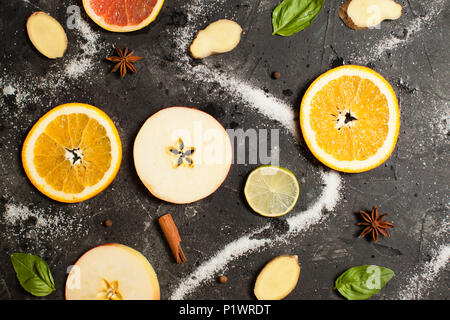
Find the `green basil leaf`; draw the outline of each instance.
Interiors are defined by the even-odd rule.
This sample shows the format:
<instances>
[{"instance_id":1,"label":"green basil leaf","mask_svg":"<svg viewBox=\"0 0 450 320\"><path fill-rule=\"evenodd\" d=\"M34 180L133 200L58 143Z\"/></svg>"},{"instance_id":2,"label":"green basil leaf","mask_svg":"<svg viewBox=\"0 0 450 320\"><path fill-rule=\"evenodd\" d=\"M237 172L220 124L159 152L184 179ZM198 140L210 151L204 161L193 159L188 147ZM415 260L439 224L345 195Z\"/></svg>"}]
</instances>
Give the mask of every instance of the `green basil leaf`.
<instances>
[{"instance_id":1,"label":"green basil leaf","mask_svg":"<svg viewBox=\"0 0 450 320\"><path fill-rule=\"evenodd\" d=\"M49 295L49 294L55 290L56 289L52 288L46 283L41 279L37 277L32 277L34 278L30 278L23 283L22 286L25 290L35 296L41 297Z\"/></svg>"},{"instance_id":2,"label":"green basil leaf","mask_svg":"<svg viewBox=\"0 0 450 320\"><path fill-rule=\"evenodd\" d=\"M55 290L55 284L49 268L46 262L39 257L34 255L22 253L13 253L11 256L11 261L17 277L22 287L28 292L36 296L46 296Z\"/></svg>"},{"instance_id":3,"label":"green basil leaf","mask_svg":"<svg viewBox=\"0 0 450 320\"><path fill-rule=\"evenodd\" d=\"M394 276L394 272L390 269L374 265L364 265L350 268L338 277L335 282L335 288L345 297L349 300L360 300L367 299L381 290L382 287Z\"/></svg>"},{"instance_id":4,"label":"green basil leaf","mask_svg":"<svg viewBox=\"0 0 450 320\"><path fill-rule=\"evenodd\" d=\"M283 36L290 36L308 27L320 12L324 4L324 0L283 0L274 10L272 15L273 35L277 34Z\"/></svg>"},{"instance_id":5,"label":"green basil leaf","mask_svg":"<svg viewBox=\"0 0 450 320\"><path fill-rule=\"evenodd\" d=\"M40 259L36 261L35 267L38 274L41 279L52 288L54 288L55 287L54 280L51 273L49 268L46 262L41 259Z\"/></svg>"}]
</instances>

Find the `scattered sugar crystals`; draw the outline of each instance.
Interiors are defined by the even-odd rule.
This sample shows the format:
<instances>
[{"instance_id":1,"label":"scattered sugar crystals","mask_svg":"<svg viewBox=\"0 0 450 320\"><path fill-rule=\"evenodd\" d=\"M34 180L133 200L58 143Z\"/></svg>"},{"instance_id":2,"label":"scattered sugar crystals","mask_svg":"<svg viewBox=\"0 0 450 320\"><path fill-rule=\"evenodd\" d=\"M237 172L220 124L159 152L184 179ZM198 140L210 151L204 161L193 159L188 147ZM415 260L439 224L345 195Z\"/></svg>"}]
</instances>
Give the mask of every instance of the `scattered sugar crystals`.
<instances>
[{"instance_id":1,"label":"scattered sugar crystals","mask_svg":"<svg viewBox=\"0 0 450 320\"><path fill-rule=\"evenodd\" d=\"M86 228L84 218L70 215L60 209L32 209L22 204L16 204L12 201L5 204L4 210L0 214L0 223L7 227L7 236L10 241L14 241L33 240L32 246L38 248L44 242L50 242L57 244L68 239L73 237L80 238L87 235L88 229Z\"/></svg>"},{"instance_id":2,"label":"scattered sugar crystals","mask_svg":"<svg viewBox=\"0 0 450 320\"><path fill-rule=\"evenodd\" d=\"M382 39L370 44L368 47L368 52L365 54L360 50L351 57L351 60L361 64L365 64L370 61L374 61L381 58L385 53L403 46L414 40L416 35L421 31L429 26L444 9L447 4L447 0L436 0L427 2L426 7L426 13L423 15L419 14L409 21L405 27L403 36L399 36L392 34ZM395 23L400 23L399 21Z\"/></svg>"},{"instance_id":3,"label":"scattered sugar crystals","mask_svg":"<svg viewBox=\"0 0 450 320\"><path fill-rule=\"evenodd\" d=\"M242 256L256 251L268 245L272 246L277 243L284 243L288 242L290 238L297 236L302 232L306 231L311 227L326 219L330 213L338 203L341 197L340 189L341 191L342 181L340 175L333 171L328 172L321 172L324 188L320 196L306 211L297 213L290 213L291 217L287 221L289 228L286 233L276 236L274 239L258 238L253 237L259 233L270 227L270 225L260 228L231 242L199 266L195 271L185 278L180 281L177 288L172 293L170 299L175 300L183 299L198 287L215 278L218 273L225 271L228 263Z\"/></svg>"},{"instance_id":4,"label":"scattered sugar crystals","mask_svg":"<svg viewBox=\"0 0 450 320\"><path fill-rule=\"evenodd\" d=\"M0 96L15 96L15 108L9 108L15 116L20 116L21 111L28 105L33 104L39 104L46 100L50 100L70 85L69 81L81 80L83 77L95 75L95 67L98 66L99 56L102 50L106 49L107 45L100 40L100 35L92 30L88 23L80 18L76 28L72 30L78 35L76 40L69 44L71 46L76 46L75 55L71 56L66 51L66 56L55 61L49 64L49 70L43 75L37 75L29 73L15 74L17 73L9 73L6 67L4 73L0 81ZM0 106L4 104L4 100L0 100Z\"/></svg>"},{"instance_id":5,"label":"scattered sugar crystals","mask_svg":"<svg viewBox=\"0 0 450 320\"><path fill-rule=\"evenodd\" d=\"M427 257L426 261L403 273L398 275L401 285L398 295L398 299L407 300L417 300L426 299L445 270L449 271L448 267L450 260L450 218L447 216L443 218L439 218L439 223L432 226L433 234L431 239L421 241L421 255ZM444 214L446 213L444 208Z\"/></svg>"},{"instance_id":6,"label":"scattered sugar crystals","mask_svg":"<svg viewBox=\"0 0 450 320\"><path fill-rule=\"evenodd\" d=\"M255 86L247 81L239 79L234 76L225 74L218 72L205 64L191 66L187 54L190 45L196 32L195 21L203 19L214 10L211 6L205 5L203 1L196 0L189 3L183 12L187 15L187 25L177 30L173 35L177 45L174 53L177 57L176 62L179 68L183 70L183 74L188 74L192 80L199 82L214 83L218 84L229 92L229 95L233 102L244 104L270 119L277 121L295 137L298 137L298 126L293 106Z\"/></svg>"},{"instance_id":7,"label":"scattered sugar crystals","mask_svg":"<svg viewBox=\"0 0 450 320\"><path fill-rule=\"evenodd\" d=\"M10 84L6 85L3 89L3 93L5 96L10 95L14 95L16 93L16 89Z\"/></svg>"},{"instance_id":8,"label":"scattered sugar crystals","mask_svg":"<svg viewBox=\"0 0 450 320\"><path fill-rule=\"evenodd\" d=\"M430 289L432 289L441 273L445 270L450 260L450 244L445 244L436 249L431 251L430 254L432 256L431 260L418 267L416 271L410 276L407 283L401 291L399 292L398 299L403 300L420 300L425 298Z\"/></svg>"},{"instance_id":9,"label":"scattered sugar crystals","mask_svg":"<svg viewBox=\"0 0 450 320\"><path fill-rule=\"evenodd\" d=\"M100 35L93 32L88 23L84 20L80 19L77 26L77 30L85 41L80 47L81 56L77 56L73 58L68 62L64 71L65 76L70 79L75 79L80 77L92 70L99 60L96 57L100 50L104 49L105 45L99 42Z\"/></svg>"}]
</instances>

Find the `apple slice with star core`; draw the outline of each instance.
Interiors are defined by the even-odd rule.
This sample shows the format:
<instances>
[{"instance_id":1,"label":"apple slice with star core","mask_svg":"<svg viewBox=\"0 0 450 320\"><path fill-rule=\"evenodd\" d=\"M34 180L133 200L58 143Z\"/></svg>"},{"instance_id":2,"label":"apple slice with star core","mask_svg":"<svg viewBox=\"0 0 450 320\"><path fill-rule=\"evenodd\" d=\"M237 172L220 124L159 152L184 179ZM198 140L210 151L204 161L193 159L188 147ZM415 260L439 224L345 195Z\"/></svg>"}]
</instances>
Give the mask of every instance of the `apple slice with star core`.
<instances>
[{"instance_id":1,"label":"apple slice with star core","mask_svg":"<svg viewBox=\"0 0 450 320\"><path fill-rule=\"evenodd\" d=\"M95 247L84 254L71 268L67 278L65 292L66 300L160 300L160 291L159 284L156 273L147 259L139 252L127 246L116 243L110 243Z\"/></svg>"}]
</instances>

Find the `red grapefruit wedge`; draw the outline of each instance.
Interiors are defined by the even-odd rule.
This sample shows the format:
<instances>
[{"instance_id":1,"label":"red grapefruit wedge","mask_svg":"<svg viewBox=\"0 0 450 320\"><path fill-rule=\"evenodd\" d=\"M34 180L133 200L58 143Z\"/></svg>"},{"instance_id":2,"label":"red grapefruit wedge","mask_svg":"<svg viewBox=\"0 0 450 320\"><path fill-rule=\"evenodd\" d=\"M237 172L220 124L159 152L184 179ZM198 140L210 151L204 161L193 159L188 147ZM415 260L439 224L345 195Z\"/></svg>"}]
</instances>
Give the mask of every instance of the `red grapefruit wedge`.
<instances>
[{"instance_id":1,"label":"red grapefruit wedge","mask_svg":"<svg viewBox=\"0 0 450 320\"><path fill-rule=\"evenodd\" d=\"M155 20L165 0L83 0L83 4L87 14L93 21L106 30L114 32L132 32L143 28Z\"/></svg>"}]
</instances>

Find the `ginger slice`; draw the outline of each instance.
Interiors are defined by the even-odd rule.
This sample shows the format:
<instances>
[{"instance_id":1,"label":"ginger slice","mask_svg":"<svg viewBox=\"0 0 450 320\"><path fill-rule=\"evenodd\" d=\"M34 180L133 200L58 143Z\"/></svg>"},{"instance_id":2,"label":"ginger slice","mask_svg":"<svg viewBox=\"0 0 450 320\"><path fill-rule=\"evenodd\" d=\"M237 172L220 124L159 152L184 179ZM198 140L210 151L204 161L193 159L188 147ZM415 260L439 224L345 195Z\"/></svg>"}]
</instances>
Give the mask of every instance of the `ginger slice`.
<instances>
[{"instance_id":1,"label":"ginger slice","mask_svg":"<svg viewBox=\"0 0 450 320\"><path fill-rule=\"evenodd\" d=\"M228 52L234 49L239 44L242 31L240 25L233 21L225 19L221 19L214 22L209 25L204 29L199 31L196 36L190 47L191 56L195 58L201 59L211 55Z\"/></svg>"},{"instance_id":2,"label":"ginger slice","mask_svg":"<svg viewBox=\"0 0 450 320\"><path fill-rule=\"evenodd\" d=\"M342 5L339 11L339 16L347 26L355 30L365 29L379 25L383 20L396 20L402 15L402 6L394 1L392 0L349 0Z\"/></svg>"},{"instance_id":3,"label":"ginger slice","mask_svg":"<svg viewBox=\"0 0 450 320\"><path fill-rule=\"evenodd\" d=\"M67 37L63 28L59 22L45 12L34 12L28 19L26 24L28 36L29 36L30 40L37 50L45 56L51 59L59 58L63 56L67 48Z\"/></svg>"},{"instance_id":4,"label":"ginger slice","mask_svg":"<svg viewBox=\"0 0 450 320\"><path fill-rule=\"evenodd\" d=\"M254 293L258 300L280 300L287 296L296 286L300 275L300 266L298 262L298 257L295 255L281 255L268 262L257 277L254 289Z\"/></svg>"}]
</instances>

